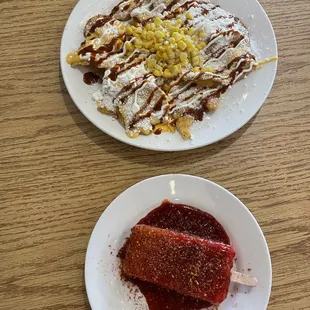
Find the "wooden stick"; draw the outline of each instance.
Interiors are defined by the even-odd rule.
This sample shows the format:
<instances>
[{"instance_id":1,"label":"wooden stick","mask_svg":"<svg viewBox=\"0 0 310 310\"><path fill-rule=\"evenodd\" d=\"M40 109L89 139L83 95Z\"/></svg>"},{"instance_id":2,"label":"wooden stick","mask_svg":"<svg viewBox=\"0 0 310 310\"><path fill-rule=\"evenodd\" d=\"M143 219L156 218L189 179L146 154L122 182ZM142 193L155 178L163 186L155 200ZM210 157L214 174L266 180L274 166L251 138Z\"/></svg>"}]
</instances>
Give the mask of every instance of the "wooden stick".
<instances>
[{"instance_id":1,"label":"wooden stick","mask_svg":"<svg viewBox=\"0 0 310 310\"><path fill-rule=\"evenodd\" d=\"M258 279L253 276L244 274L234 271L232 271L231 274L231 281L237 283L252 287L256 287L258 283Z\"/></svg>"}]
</instances>

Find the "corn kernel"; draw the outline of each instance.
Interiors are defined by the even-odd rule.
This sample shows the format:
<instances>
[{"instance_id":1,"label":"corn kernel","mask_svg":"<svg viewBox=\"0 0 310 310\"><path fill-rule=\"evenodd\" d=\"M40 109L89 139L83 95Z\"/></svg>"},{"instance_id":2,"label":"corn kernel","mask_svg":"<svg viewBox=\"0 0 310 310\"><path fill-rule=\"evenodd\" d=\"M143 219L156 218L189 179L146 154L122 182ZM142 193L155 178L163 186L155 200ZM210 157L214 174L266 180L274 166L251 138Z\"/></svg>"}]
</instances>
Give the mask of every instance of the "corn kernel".
<instances>
[{"instance_id":1,"label":"corn kernel","mask_svg":"<svg viewBox=\"0 0 310 310\"><path fill-rule=\"evenodd\" d=\"M171 33L176 32L180 31L179 30L179 28L175 26L172 26L170 29L170 31Z\"/></svg>"},{"instance_id":2,"label":"corn kernel","mask_svg":"<svg viewBox=\"0 0 310 310\"><path fill-rule=\"evenodd\" d=\"M169 57L167 53L164 53L160 56L162 56L162 59L167 60L169 60Z\"/></svg>"},{"instance_id":3,"label":"corn kernel","mask_svg":"<svg viewBox=\"0 0 310 310\"><path fill-rule=\"evenodd\" d=\"M191 57L194 57L199 55L200 54L198 50L194 47L194 49L191 53Z\"/></svg>"},{"instance_id":4,"label":"corn kernel","mask_svg":"<svg viewBox=\"0 0 310 310\"><path fill-rule=\"evenodd\" d=\"M168 28L170 26L170 22L168 21L164 21L163 20L162 25L164 28Z\"/></svg>"},{"instance_id":5,"label":"corn kernel","mask_svg":"<svg viewBox=\"0 0 310 310\"><path fill-rule=\"evenodd\" d=\"M188 56L187 53L182 52L180 55L180 58L181 62L186 62L188 60Z\"/></svg>"},{"instance_id":6,"label":"corn kernel","mask_svg":"<svg viewBox=\"0 0 310 310\"><path fill-rule=\"evenodd\" d=\"M154 21L155 26L158 27L162 24L162 20L158 17L156 17Z\"/></svg>"},{"instance_id":7,"label":"corn kernel","mask_svg":"<svg viewBox=\"0 0 310 310\"><path fill-rule=\"evenodd\" d=\"M146 40L147 38L148 33L147 32L146 30L143 30L141 34L141 37Z\"/></svg>"},{"instance_id":8,"label":"corn kernel","mask_svg":"<svg viewBox=\"0 0 310 310\"><path fill-rule=\"evenodd\" d=\"M183 23L184 22L180 19L179 18L176 22L177 25L181 26Z\"/></svg>"},{"instance_id":9,"label":"corn kernel","mask_svg":"<svg viewBox=\"0 0 310 310\"><path fill-rule=\"evenodd\" d=\"M183 61L180 63L182 67L184 67L188 65L189 61L188 60L184 60L186 61Z\"/></svg>"},{"instance_id":10,"label":"corn kernel","mask_svg":"<svg viewBox=\"0 0 310 310\"><path fill-rule=\"evenodd\" d=\"M135 30L136 33L141 34L142 32L143 31L141 27L137 27Z\"/></svg>"},{"instance_id":11,"label":"corn kernel","mask_svg":"<svg viewBox=\"0 0 310 310\"><path fill-rule=\"evenodd\" d=\"M172 53L173 51L173 50L170 45L166 46L165 47L165 51L168 53Z\"/></svg>"},{"instance_id":12,"label":"corn kernel","mask_svg":"<svg viewBox=\"0 0 310 310\"><path fill-rule=\"evenodd\" d=\"M195 32L195 30L192 26L188 31L189 36L190 35L193 35Z\"/></svg>"},{"instance_id":13,"label":"corn kernel","mask_svg":"<svg viewBox=\"0 0 310 310\"><path fill-rule=\"evenodd\" d=\"M174 65L172 69L173 73L181 73L182 71L181 65Z\"/></svg>"},{"instance_id":14,"label":"corn kernel","mask_svg":"<svg viewBox=\"0 0 310 310\"><path fill-rule=\"evenodd\" d=\"M157 43L155 45L155 49L158 51L162 52L165 51L165 46L164 48L161 44Z\"/></svg>"},{"instance_id":15,"label":"corn kernel","mask_svg":"<svg viewBox=\"0 0 310 310\"><path fill-rule=\"evenodd\" d=\"M200 68L198 67L194 67L192 70L192 72L196 73L200 72Z\"/></svg>"},{"instance_id":16,"label":"corn kernel","mask_svg":"<svg viewBox=\"0 0 310 310\"><path fill-rule=\"evenodd\" d=\"M170 85L166 84L165 83L162 87L162 88L165 92L169 92L170 88Z\"/></svg>"},{"instance_id":17,"label":"corn kernel","mask_svg":"<svg viewBox=\"0 0 310 310\"><path fill-rule=\"evenodd\" d=\"M176 58L179 58L181 53L178 49L176 52L175 50L175 54Z\"/></svg>"},{"instance_id":18,"label":"corn kernel","mask_svg":"<svg viewBox=\"0 0 310 310\"><path fill-rule=\"evenodd\" d=\"M167 61L168 65L174 65L175 64L175 60L174 59L170 59Z\"/></svg>"},{"instance_id":19,"label":"corn kernel","mask_svg":"<svg viewBox=\"0 0 310 310\"><path fill-rule=\"evenodd\" d=\"M179 70L178 71L178 66L177 65L173 65L171 68L172 73L177 74Z\"/></svg>"},{"instance_id":20,"label":"corn kernel","mask_svg":"<svg viewBox=\"0 0 310 310\"><path fill-rule=\"evenodd\" d=\"M144 42L143 43L143 47L148 50L149 50L149 49L153 44L154 43L150 41L146 41Z\"/></svg>"},{"instance_id":21,"label":"corn kernel","mask_svg":"<svg viewBox=\"0 0 310 310\"><path fill-rule=\"evenodd\" d=\"M177 32L173 32L172 34L172 38L174 38L176 42L180 41L182 38L182 36Z\"/></svg>"},{"instance_id":22,"label":"corn kernel","mask_svg":"<svg viewBox=\"0 0 310 310\"><path fill-rule=\"evenodd\" d=\"M201 42L199 42L198 47L199 50L202 50L207 46L205 42L203 41Z\"/></svg>"},{"instance_id":23,"label":"corn kernel","mask_svg":"<svg viewBox=\"0 0 310 310\"><path fill-rule=\"evenodd\" d=\"M175 58L175 53L173 52L167 52L167 53L169 60L174 60Z\"/></svg>"},{"instance_id":24,"label":"corn kernel","mask_svg":"<svg viewBox=\"0 0 310 310\"><path fill-rule=\"evenodd\" d=\"M166 78L171 78L172 77L172 73L167 69L163 72L163 77Z\"/></svg>"},{"instance_id":25,"label":"corn kernel","mask_svg":"<svg viewBox=\"0 0 310 310\"><path fill-rule=\"evenodd\" d=\"M188 20L192 20L193 18L192 14L189 12L186 13L186 17Z\"/></svg>"},{"instance_id":26,"label":"corn kernel","mask_svg":"<svg viewBox=\"0 0 310 310\"><path fill-rule=\"evenodd\" d=\"M148 59L146 62L147 66L149 69L153 69L156 65L157 63L155 59Z\"/></svg>"},{"instance_id":27,"label":"corn kernel","mask_svg":"<svg viewBox=\"0 0 310 310\"><path fill-rule=\"evenodd\" d=\"M192 58L192 62L193 66L198 66L200 62L200 57L198 56L196 56Z\"/></svg>"},{"instance_id":28,"label":"corn kernel","mask_svg":"<svg viewBox=\"0 0 310 310\"><path fill-rule=\"evenodd\" d=\"M134 41L134 43L135 47L140 48L142 48L143 44L142 40L138 38L137 37Z\"/></svg>"},{"instance_id":29,"label":"corn kernel","mask_svg":"<svg viewBox=\"0 0 310 310\"><path fill-rule=\"evenodd\" d=\"M151 54L152 53L156 53L156 49L153 47L151 48L150 49Z\"/></svg>"},{"instance_id":30,"label":"corn kernel","mask_svg":"<svg viewBox=\"0 0 310 310\"><path fill-rule=\"evenodd\" d=\"M130 35L134 35L132 34L134 33L132 28L131 27L127 27L126 30L126 34Z\"/></svg>"},{"instance_id":31,"label":"corn kernel","mask_svg":"<svg viewBox=\"0 0 310 310\"><path fill-rule=\"evenodd\" d=\"M150 41L153 41L154 37L154 33L150 31L149 31L146 36L146 39Z\"/></svg>"},{"instance_id":32,"label":"corn kernel","mask_svg":"<svg viewBox=\"0 0 310 310\"><path fill-rule=\"evenodd\" d=\"M127 42L125 46L126 50L126 52L133 52L135 48L134 47L132 43L131 42Z\"/></svg>"},{"instance_id":33,"label":"corn kernel","mask_svg":"<svg viewBox=\"0 0 310 310\"><path fill-rule=\"evenodd\" d=\"M184 41L180 40L178 43L178 46L180 50L184 51L187 47L187 46Z\"/></svg>"},{"instance_id":34,"label":"corn kernel","mask_svg":"<svg viewBox=\"0 0 310 310\"><path fill-rule=\"evenodd\" d=\"M188 41L186 45L187 45L188 51L192 52L193 51L196 49L194 45L190 42Z\"/></svg>"},{"instance_id":35,"label":"corn kernel","mask_svg":"<svg viewBox=\"0 0 310 310\"><path fill-rule=\"evenodd\" d=\"M169 37L169 41L171 44L175 44L176 42L175 38L171 37L170 39Z\"/></svg>"},{"instance_id":36,"label":"corn kernel","mask_svg":"<svg viewBox=\"0 0 310 310\"><path fill-rule=\"evenodd\" d=\"M163 76L162 75L162 73L158 70L153 70L153 72L154 76L159 77Z\"/></svg>"}]
</instances>

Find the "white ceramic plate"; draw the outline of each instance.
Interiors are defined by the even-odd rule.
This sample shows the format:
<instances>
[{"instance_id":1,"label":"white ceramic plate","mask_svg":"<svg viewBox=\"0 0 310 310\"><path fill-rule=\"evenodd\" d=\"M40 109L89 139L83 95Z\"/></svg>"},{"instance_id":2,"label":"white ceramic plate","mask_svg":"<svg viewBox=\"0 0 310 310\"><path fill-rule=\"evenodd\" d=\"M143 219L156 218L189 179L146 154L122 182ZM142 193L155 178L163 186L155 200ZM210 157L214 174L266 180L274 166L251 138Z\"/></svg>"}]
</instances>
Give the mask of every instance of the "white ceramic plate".
<instances>
[{"instance_id":1,"label":"white ceramic plate","mask_svg":"<svg viewBox=\"0 0 310 310\"><path fill-rule=\"evenodd\" d=\"M234 267L236 270L254 275L258 278L259 282L258 286L252 289L239 285L237 293L231 286L232 297L230 292L224 303L220 305L219 310L266 310L268 303L271 289L272 275L270 257L266 241L258 224L245 205L232 194L223 188L210 181L196 177L184 175L165 175L146 180L131 187L116 198L101 216L95 227L89 242L86 256L85 271L85 278L88 297L93 310L127 310L148 309L144 299L133 298L129 292L130 288L121 281L119 275L117 253L122 246L126 237L130 235L131 228L143 217L152 210L160 205L164 199L168 199L172 202L182 203L194 206L211 214L223 225L237 253L237 261ZM134 305L137 301L141 303L138 308Z\"/></svg>"},{"instance_id":2,"label":"white ceramic plate","mask_svg":"<svg viewBox=\"0 0 310 310\"><path fill-rule=\"evenodd\" d=\"M178 151L192 149L208 145L218 141L230 135L246 124L259 110L268 96L273 84L276 72L277 62L269 63L261 70L251 73L248 79L238 82L222 99L219 109L213 114L208 115L202 123L197 123L192 127L193 139L189 141L183 141L179 134L166 133L161 135L141 136L135 140L127 137L121 125L111 117L103 115L97 111L96 105L91 98L91 94L99 87L84 85L82 72L86 72L90 69L73 69L66 62L66 55L77 48L83 40L82 32L86 21L91 17L100 13L108 13L120 0L80 0L71 14L64 31L61 48L61 67L66 86L73 100L82 113L96 126L103 131L113 137L128 144L147 149L166 151ZM252 41L260 59L270 58L277 55L277 45L275 35L271 24L265 12L257 0L214 0L214 3L219 4L225 9L235 14L243 20L250 30Z\"/></svg>"}]
</instances>

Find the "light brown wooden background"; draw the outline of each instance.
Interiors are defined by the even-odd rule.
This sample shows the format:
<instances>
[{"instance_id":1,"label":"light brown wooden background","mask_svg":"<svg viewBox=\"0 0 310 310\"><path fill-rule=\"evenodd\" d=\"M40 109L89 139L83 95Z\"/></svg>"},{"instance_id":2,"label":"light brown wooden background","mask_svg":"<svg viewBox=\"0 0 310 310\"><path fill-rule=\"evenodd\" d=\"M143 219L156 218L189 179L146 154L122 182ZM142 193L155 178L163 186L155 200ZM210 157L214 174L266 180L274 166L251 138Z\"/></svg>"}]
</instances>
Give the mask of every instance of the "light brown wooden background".
<instances>
[{"instance_id":1,"label":"light brown wooden background","mask_svg":"<svg viewBox=\"0 0 310 310\"><path fill-rule=\"evenodd\" d=\"M190 173L209 179L222 185L239 197L251 210L261 225L270 247L274 274L270 310L301 310L310 309L310 168L310 4L309 0L261 0L273 23L278 39L280 60L277 79L268 100L256 117L237 133L221 142L199 150L180 153L156 153L133 148L112 139L98 130L84 118L72 102L64 86L59 67L59 53L62 31L76 0L0 0L0 38L1 42L0 71L0 137L1 141L0 172L0 309L25 309L38 310L89 309L85 292L83 274L85 251L93 226L108 204L124 190L135 183L151 176L169 173Z\"/></svg>"}]
</instances>

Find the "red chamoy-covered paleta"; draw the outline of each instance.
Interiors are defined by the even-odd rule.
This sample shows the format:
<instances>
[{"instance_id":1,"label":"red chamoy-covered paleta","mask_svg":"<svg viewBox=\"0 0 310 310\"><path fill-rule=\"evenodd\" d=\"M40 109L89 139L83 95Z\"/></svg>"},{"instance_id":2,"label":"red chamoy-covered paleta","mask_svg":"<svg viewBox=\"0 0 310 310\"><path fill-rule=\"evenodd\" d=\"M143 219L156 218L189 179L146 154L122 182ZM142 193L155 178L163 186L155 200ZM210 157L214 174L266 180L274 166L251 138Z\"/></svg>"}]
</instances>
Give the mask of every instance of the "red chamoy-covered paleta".
<instances>
[{"instance_id":1,"label":"red chamoy-covered paleta","mask_svg":"<svg viewBox=\"0 0 310 310\"><path fill-rule=\"evenodd\" d=\"M197 310L221 303L227 296L231 280L246 285L255 286L257 282L256 278L232 271L233 261L236 253L230 242L229 238L221 224L211 215L193 207L181 204L174 204L165 200L162 205L152 211L137 224L132 230L132 234L119 253L122 276L127 280L137 285L145 297L150 310Z\"/></svg>"},{"instance_id":2,"label":"red chamoy-covered paleta","mask_svg":"<svg viewBox=\"0 0 310 310\"><path fill-rule=\"evenodd\" d=\"M204 300L213 304L219 304L226 298L230 283L231 269L233 265L233 260L235 256L235 251L231 246L201 238L172 231L144 225L136 225L133 230L128 244L126 256L123 267L125 274L170 289L177 291L179 293Z\"/></svg>"}]
</instances>

